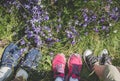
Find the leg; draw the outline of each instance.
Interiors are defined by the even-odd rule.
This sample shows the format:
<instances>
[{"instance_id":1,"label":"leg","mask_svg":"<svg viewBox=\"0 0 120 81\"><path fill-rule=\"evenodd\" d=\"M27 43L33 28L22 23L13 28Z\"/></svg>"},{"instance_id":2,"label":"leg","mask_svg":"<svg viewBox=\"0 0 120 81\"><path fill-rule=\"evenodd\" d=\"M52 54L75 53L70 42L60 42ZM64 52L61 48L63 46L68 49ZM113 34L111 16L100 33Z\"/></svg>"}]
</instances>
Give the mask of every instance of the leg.
<instances>
[{"instance_id":1,"label":"leg","mask_svg":"<svg viewBox=\"0 0 120 81\"><path fill-rule=\"evenodd\" d=\"M104 74L103 72L104 76L105 81L120 81L120 73L116 67L112 65L106 65L105 69L104 70Z\"/></svg>"},{"instance_id":2,"label":"leg","mask_svg":"<svg viewBox=\"0 0 120 81\"><path fill-rule=\"evenodd\" d=\"M119 71L120 73L120 67L117 66L117 68Z\"/></svg>"},{"instance_id":3,"label":"leg","mask_svg":"<svg viewBox=\"0 0 120 81\"><path fill-rule=\"evenodd\" d=\"M11 81L27 81L28 77L28 74L24 69L20 68L17 73L14 80Z\"/></svg>"},{"instance_id":4,"label":"leg","mask_svg":"<svg viewBox=\"0 0 120 81\"><path fill-rule=\"evenodd\" d=\"M3 81L7 79L7 80L10 79L10 78L12 75L14 71L14 67L16 67L19 62L20 56L21 56L20 51L17 45L16 45L12 43L8 45L5 49L2 56L1 61L0 75L0 81Z\"/></svg>"},{"instance_id":5,"label":"leg","mask_svg":"<svg viewBox=\"0 0 120 81\"><path fill-rule=\"evenodd\" d=\"M96 62L98 62L96 57L94 56L93 55L91 51L90 50L86 50L88 51L85 51L83 58L84 56L84 60L87 66L90 71L95 71L95 72L98 76L98 77L103 79L105 81L119 81L120 79L120 73L116 67L112 65L109 64L105 65L98 65L100 64Z\"/></svg>"},{"instance_id":6,"label":"leg","mask_svg":"<svg viewBox=\"0 0 120 81\"><path fill-rule=\"evenodd\" d=\"M103 78L103 75L105 67L104 65L97 65L95 64L93 68L95 68L92 70L94 70L96 74L100 79Z\"/></svg>"},{"instance_id":7,"label":"leg","mask_svg":"<svg viewBox=\"0 0 120 81\"><path fill-rule=\"evenodd\" d=\"M41 54L39 50L37 49L31 49L26 56L21 62L21 64L20 64L22 68L19 69L16 75L14 80L12 81L27 81L28 77L28 75L27 70L36 69L36 68L38 65L39 60L40 60L42 55ZM24 68L24 69L23 70L23 68Z\"/></svg>"}]
</instances>

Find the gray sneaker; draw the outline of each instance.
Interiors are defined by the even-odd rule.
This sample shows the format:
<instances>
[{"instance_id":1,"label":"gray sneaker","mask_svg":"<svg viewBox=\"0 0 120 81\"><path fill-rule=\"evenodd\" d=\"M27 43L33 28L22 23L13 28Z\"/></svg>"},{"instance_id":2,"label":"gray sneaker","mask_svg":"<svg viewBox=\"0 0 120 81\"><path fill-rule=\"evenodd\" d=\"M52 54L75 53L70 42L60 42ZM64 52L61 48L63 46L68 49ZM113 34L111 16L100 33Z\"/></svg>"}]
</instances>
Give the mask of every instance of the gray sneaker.
<instances>
[{"instance_id":1,"label":"gray sneaker","mask_svg":"<svg viewBox=\"0 0 120 81\"><path fill-rule=\"evenodd\" d=\"M83 53L83 59L88 69L91 71L93 70L93 67L96 62L98 62L98 60L96 56L94 56L92 51L88 49Z\"/></svg>"}]
</instances>

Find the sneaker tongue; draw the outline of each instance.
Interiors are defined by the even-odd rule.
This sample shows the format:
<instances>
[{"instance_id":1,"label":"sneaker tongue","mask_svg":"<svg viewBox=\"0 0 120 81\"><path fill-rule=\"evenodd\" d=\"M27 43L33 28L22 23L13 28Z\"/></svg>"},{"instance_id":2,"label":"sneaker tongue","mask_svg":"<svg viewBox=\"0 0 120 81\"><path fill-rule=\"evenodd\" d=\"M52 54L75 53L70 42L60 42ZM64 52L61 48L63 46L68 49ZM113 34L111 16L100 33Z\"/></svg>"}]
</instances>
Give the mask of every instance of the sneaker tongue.
<instances>
[{"instance_id":1,"label":"sneaker tongue","mask_svg":"<svg viewBox=\"0 0 120 81\"><path fill-rule=\"evenodd\" d=\"M73 65L72 74L73 72L72 77L74 78L79 76L81 68L78 68L81 66L74 64Z\"/></svg>"}]
</instances>

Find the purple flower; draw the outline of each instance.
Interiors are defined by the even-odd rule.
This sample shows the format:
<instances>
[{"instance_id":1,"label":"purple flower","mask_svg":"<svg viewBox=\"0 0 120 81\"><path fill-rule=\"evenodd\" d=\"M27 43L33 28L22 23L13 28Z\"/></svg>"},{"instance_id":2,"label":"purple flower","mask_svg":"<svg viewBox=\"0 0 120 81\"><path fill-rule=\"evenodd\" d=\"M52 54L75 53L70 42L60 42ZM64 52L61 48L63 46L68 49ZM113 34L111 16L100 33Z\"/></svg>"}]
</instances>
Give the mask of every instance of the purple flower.
<instances>
[{"instance_id":1,"label":"purple flower","mask_svg":"<svg viewBox=\"0 0 120 81\"><path fill-rule=\"evenodd\" d=\"M92 18L95 19L98 17L96 15L92 15Z\"/></svg>"},{"instance_id":2,"label":"purple flower","mask_svg":"<svg viewBox=\"0 0 120 81\"><path fill-rule=\"evenodd\" d=\"M53 40L52 38L47 38L48 43L49 42Z\"/></svg>"},{"instance_id":3,"label":"purple flower","mask_svg":"<svg viewBox=\"0 0 120 81\"><path fill-rule=\"evenodd\" d=\"M84 22L83 27L87 27L87 25L89 24L85 23Z\"/></svg>"},{"instance_id":4,"label":"purple flower","mask_svg":"<svg viewBox=\"0 0 120 81\"><path fill-rule=\"evenodd\" d=\"M42 42L39 36L37 35L35 35L34 40L34 41L37 45L39 48L42 44Z\"/></svg>"},{"instance_id":5,"label":"purple flower","mask_svg":"<svg viewBox=\"0 0 120 81\"><path fill-rule=\"evenodd\" d=\"M106 28L106 26L102 26L102 30L105 30Z\"/></svg>"},{"instance_id":6,"label":"purple flower","mask_svg":"<svg viewBox=\"0 0 120 81\"><path fill-rule=\"evenodd\" d=\"M26 4L25 5L24 4L25 8L30 9L30 6Z\"/></svg>"},{"instance_id":7,"label":"purple flower","mask_svg":"<svg viewBox=\"0 0 120 81\"><path fill-rule=\"evenodd\" d=\"M67 37L70 38L74 38L74 36L72 32L67 30L66 29Z\"/></svg>"},{"instance_id":8,"label":"purple flower","mask_svg":"<svg viewBox=\"0 0 120 81\"><path fill-rule=\"evenodd\" d=\"M77 42L73 39L71 43L73 45Z\"/></svg>"},{"instance_id":9,"label":"purple flower","mask_svg":"<svg viewBox=\"0 0 120 81\"><path fill-rule=\"evenodd\" d=\"M94 31L98 33L99 32L98 28L93 28Z\"/></svg>"},{"instance_id":10,"label":"purple flower","mask_svg":"<svg viewBox=\"0 0 120 81\"><path fill-rule=\"evenodd\" d=\"M103 22L105 22L105 17L102 17L100 21Z\"/></svg>"},{"instance_id":11,"label":"purple flower","mask_svg":"<svg viewBox=\"0 0 120 81\"><path fill-rule=\"evenodd\" d=\"M116 21L118 20L118 18L115 14L111 14L111 18Z\"/></svg>"},{"instance_id":12,"label":"purple flower","mask_svg":"<svg viewBox=\"0 0 120 81\"><path fill-rule=\"evenodd\" d=\"M51 30L48 26L44 26L44 29L51 32Z\"/></svg>"},{"instance_id":13,"label":"purple flower","mask_svg":"<svg viewBox=\"0 0 120 81\"><path fill-rule=\"evenodd\" d=\"M38 34L40 32L40 28L38 27L33 29L36 34Z\"/></svg>"},{"instance_id":14,"label":"purple flower","mask_svg":"<svg viewBox=\"0 0 120 81\"><path fill-rule=\"evenodd\" d=\"M22 44L20 45L24 45L25 43L24 39L22 39L20 43Z\"/></svg>"},{"instance_id":15,"label":"purple flower","mask_svg":"<svg viewBox=\"0 0 120 81\"><path fill-rule=\"evenodd\" d=\"M40 41L40 37L37 35L36 34L34 38L36 39L34 40L36 44L37 43Z\"/></svg>"},{"instance_id":16,"label":"purple flower","mask_svg":"<svg viewBox=\"0 0 120 81\"><path fill-rule=\"evenodd\" d=\"M88 16L86 16L85 18L84 16L84 21L87 22L88 20Z\"/></svg>"},{"instance_id":17,"label":"purple flower","mask_svg":"<svg viewBox=\"0 0 120 81\"><path fill-rule=\"evenodd\" d=\"M26 49L28 48L21 48L20 51L20 55L21 55L28 50Z\"/></svg>"},{"instance_id":18,"label":"purple flower","mask_svg":"<svg viewBox=\"0 0 120 81\"><path fill-rule=\"evenodd\" d=\"M33 31L28 31L27 33L27 37L30 38L33 36Z\"/></svg>"},{"instance_id":19,"label":"purple flower","mask_svg":"<svg viewBox=\"0 0 120 81\"><path fill-rule=\"evenodd\" d=\"M76 35L78 35L78 33L76 29L74 28L76 27L72 27L70 28L72 32Z\"/></svg>"},{"instance_id":20,"label":"purple flower","mask_svg":"<svg viewBox=\"0 0 120 81\"><path fill-rule=\"evenodd\" d=\"M88 32L83 33L87 36L88 36Z\"/></svg>"},{"instance_id":21,"label":"purple flower","mask_svg":"<svg viewBox=\"0 0 120 81\"><path fill-rule=\"evenodd\" d=\"M44 20L49 20L49 16L47 14L44 18Z\"/></svg>"}]
</instances>

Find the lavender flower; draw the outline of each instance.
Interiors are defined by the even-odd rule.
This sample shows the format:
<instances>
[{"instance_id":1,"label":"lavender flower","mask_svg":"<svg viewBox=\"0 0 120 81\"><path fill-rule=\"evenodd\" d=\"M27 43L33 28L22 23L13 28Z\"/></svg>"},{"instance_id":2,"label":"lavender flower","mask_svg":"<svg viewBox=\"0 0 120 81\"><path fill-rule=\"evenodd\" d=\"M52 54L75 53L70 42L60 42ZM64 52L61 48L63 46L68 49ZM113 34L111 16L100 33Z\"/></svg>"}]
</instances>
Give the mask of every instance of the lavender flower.
<instances>
[{"instance_id":1,"label":"lavender flower","mask_svg":"<svg viewBox=\"0 0 120 81\"><path fill-rule=\"evenodd\" d=\"M22 39L20 43L22 44L20 45L24 45L25 43L24 39Z\"/></svg>"},{"instance_id":2,"label":"lavender flower","mask_svg":"<svg viewBox=\"0 0 120 81\"><path fill-rule=\"evenodd\" d=\"M93 28L94 31L98 33L99 32L98 28Z\"/></svg>"},{"instance_id":3,"label":"lavender flower","mask_svg":"<svg viewBox=\"0 0 120 81\"><path fill-rule=\"evenodd\" d=\"M76 42L75 39L73 39L71 43L73 46Z\"/></svg>"},{"instance_id":4,"label":"lavender flower","mask_svg":"<svg viewBox=\"0 0 120 81\"><path fill-rule=\"evenodd\" d=\"M105 30L106 28L106 26L102 26L102 30Z\"/></svg>"}]
</instances>

